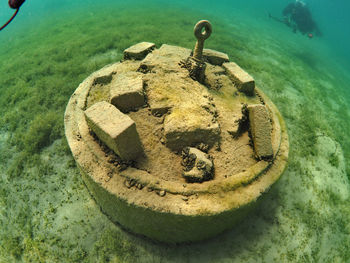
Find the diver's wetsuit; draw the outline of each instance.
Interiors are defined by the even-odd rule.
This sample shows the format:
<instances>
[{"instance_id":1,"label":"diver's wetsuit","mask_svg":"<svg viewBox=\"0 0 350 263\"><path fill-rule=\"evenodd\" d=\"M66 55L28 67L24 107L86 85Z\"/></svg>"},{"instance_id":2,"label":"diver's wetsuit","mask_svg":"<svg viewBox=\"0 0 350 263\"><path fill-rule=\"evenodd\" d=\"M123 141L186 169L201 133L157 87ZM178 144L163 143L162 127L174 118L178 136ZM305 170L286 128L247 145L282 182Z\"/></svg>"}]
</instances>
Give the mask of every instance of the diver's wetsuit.
<instances>
[{"instance_id":1,"label":"diver's wetsuit","mask_svg":"<svg viewBox=\"0 0 350 263\"><path fill-rule=\"evenodd\" d=\"M316 31L317 26L316 25L312 18L311 13L307 6L304 4L300 2L294 2L296 3L291 3L285 7L282 13L283 13L284 17L286 17L293 21L297 27L298 30L303 34L312 33L310 32Z\"/></svg>"},{"instance_id":2,"label":"diver's wetsuit","mask_svg":"<svg viewBox=\"0 0 350 263\"><path fill-rule=\"evenodd\" d=\"M308 7L304 3L297 1L289 4L282 10L283 18L284 19L280 19L269 15L269 17L277 21L285 24L293 29L293 32L299 31L303 34L310 34L314 32L318 35L322 35L321 34L315 22L313 21L311 13Z\"/></svg>"}]
</instances>

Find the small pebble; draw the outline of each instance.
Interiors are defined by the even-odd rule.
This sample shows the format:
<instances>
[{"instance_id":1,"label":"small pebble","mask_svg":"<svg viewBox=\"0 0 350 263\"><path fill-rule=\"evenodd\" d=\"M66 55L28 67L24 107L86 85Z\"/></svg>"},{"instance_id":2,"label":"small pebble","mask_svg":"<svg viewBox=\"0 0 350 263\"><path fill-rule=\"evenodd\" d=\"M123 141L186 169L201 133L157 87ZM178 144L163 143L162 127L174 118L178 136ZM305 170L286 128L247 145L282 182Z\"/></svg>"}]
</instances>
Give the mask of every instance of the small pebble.
<instances>
[{"instance_id":1,"label":"small pebble","mask_svg":"<svg viewBox=\"0 0 350 263\"><path fill-rule=\"evenodd\" d=\"M126 180L125 179L124 184L127 188L131 188L130 181Z\"/></svg>"},{"instance_id":2,"label":"small pebble","mask_svg":"<svg viewBox=\"0 0 350 263\"><path fill-rule=\"evenodd\" d=\"M183 201L188 201L188 197L184 196L182 198Z\"/></svg>"},{"instance_id":3,"label":"small pebble","mask_svg":"<svg viewBox=\"0 0 350 263\"><path fill-rule=\"evenodd\" d=\"M136 182L134 181L136 180L130 180L126 179L124 182L124 185L128 188L130 188L134 186Z\"/></svg>"},{"instance_id":4,"label":"small pebble","mask_svg":"<svg viewBox=\"0 0 350 263\"><path fill-rule=\"evenodd\" d=\"M158 192L160 193L157 192L159 196L163 197L163 195L164 197L166 193L165 190L161 190L161 191Z\"/></svg>"},{"instance_id":5,"label":"small pebble","mask_svg":"<svg viewBox=\"0 0 350 263\"><path fill-rule=\"evenodd\" d=\"M120 164L119 169L119 171L122 171L126 169L127 167L127 165L125 164Z\"/></svg>"},{"instance_id":6,"label":"small pebble","mask_svg":"<svg viewBox=\"0 0 350 263\"><path fill-rule=\"evenodd\" d=\"M136 181L132 179L130 181L130 185L133 186L136 184Z\"/></svg>"}]
</instances>

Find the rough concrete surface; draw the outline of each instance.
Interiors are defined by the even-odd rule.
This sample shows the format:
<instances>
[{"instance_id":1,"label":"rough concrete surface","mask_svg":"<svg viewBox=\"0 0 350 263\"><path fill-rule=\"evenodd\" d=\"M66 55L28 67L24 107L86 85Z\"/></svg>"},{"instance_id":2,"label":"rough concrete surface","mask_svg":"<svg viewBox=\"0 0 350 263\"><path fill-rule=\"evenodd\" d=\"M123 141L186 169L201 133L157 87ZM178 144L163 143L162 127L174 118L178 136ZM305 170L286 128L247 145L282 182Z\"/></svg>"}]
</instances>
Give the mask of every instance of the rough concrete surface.
<instances>
[{"instance_id":1,"label":"rough concrete surface","mask_svg":"<svg viewBox=\"0 0 350 263\"><path fill-rule=\"evenodd\" d=\"M178 72L179 70L179 65L180 61L187 59L191 54L191 50L186 48L179 47L166 44L163 44L160 48L147 55L145 59L141 62L140 71L147 72L153 71Z\"/></svg>"}]
</instances>

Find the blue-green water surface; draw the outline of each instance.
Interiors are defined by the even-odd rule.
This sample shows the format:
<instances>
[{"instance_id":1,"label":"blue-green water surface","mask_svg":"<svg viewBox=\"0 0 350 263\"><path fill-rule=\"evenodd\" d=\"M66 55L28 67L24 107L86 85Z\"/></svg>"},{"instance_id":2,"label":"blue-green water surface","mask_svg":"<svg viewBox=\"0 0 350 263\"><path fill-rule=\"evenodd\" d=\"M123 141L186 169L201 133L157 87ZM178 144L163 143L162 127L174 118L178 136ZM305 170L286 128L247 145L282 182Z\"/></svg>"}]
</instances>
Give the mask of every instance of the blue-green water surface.
<instances>
[{"instance_id":1,"label":"blue-green water surface","mask_svg":"<svg viewBox=\"0 0 350 263\"><path fill-rule=\"evenodd\" d=\"M0 262L350 262L350 135L350 26L350 3L344 0L305 0L322 32L322 37L315 36L311 39L269 18L268 13L281 17L281 11L290 1L285 0L251 1L109 1L26 0L13 22L0 34ZM276 104L287 122L290 144L290 157L288 169L262 202L259 208L234 229L202 243L171 246L154 243L126 232L112 222L101 212L83 184L64 137L63 114L69 98L79 84L91 73L107 64L120 60L124 49L140 41L154 42L158 47L164 43L194 48L193 26L200 19L209 19L213 27L213 34L205 43L206 47L224 52L255 78L257 84ZM7 7L7 0L0 3L0 24L5 22L14 12Z\"/></svg>"}]
</instances>

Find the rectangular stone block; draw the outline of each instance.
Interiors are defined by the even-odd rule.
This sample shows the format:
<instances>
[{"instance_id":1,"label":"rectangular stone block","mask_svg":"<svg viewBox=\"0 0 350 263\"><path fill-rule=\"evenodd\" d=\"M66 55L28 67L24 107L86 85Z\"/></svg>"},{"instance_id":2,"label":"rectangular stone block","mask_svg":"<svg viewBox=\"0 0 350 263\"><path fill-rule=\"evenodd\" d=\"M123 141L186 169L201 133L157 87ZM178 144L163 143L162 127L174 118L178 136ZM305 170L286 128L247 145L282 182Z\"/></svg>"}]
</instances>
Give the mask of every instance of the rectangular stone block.
<instances>
[{"instance_id":1,"label":"rectangular stone block","mask_svg":"<svg viewBox=\"0 0 350 263\"><path fill-rule=\"evenodd\" d=\"M107 102L103 101L95 104L86 110L85 111L85 117L89 127L97 136L105 144L124 160L133 160L143 153L142 145L137 131L135 122L128 116L119 111L117 108Z\"/></svg>"},{"instance_id":2,"label":"rectangular stone block","mask_svg":"<svg viewBox=\"0 0 350 263\"><path fill-rule=\"evenodd\" d=\"M249 105L248 107L250 127L252 137L254 146L254 150L256 155L259 159L265 159L273 157L273 152L271 138L271 134L272 128L269 115L266 106L259 104L256 105Z\"/></svg>"},{"instance_id":3,"label":"rectangular stone block","mask_svg":"<svg viewBox=\"0 0 350 263\"><path fill-rule=\"evenodd\" d=\"M120 111L125 112L131 111L141 107L145 104L145 99L143 87L143 82L141 74L138 75L134 74L130 75L120 74L115 77L115 79L111 85L110 90L110 94L111 104L117 107Z\"/></svg>"},{"instance_id":4,"label":"rectangular stone block","mask_svg":"<svg viewBox=\"0 0 350 263\"><path fill-rule=\"evenodd\" d=\"M225 62L229 62L229 58L227 54L215 50L209 49L203 49L203 53L202 54L204 59L213 65L221 65Z\"/></svg>"},{"instance_id":5,"label":"rectangular stone block","mask_svg":"<svg viewBox=\"0 0 350 263\"><path fill-rule=\"evenodd\" d=\"M154 43L146 42L143 42L136 44L124 50L124 59L126 60L130 59L141 60L146 57L146 55L152 51L155 47L155 45Z\"/></svg>"},{"instance_id":6,"label":"rectangular stone block","mask_svg":"<svg viewBox=\"0 0 350 263\"><path fill-rule=\"evenodd\" d=\"M223 66L225 69L228 75L231 79L236 85L239 91L243 92L247 95L252 96L254 95L255 83L254 79L246 72L235 63L233 62L227 62L229 63L224 63Z\"/></svg>"},{"instance_id":7,"label":"rectangular stone block","mask_svg":"<svg viewBox=\"0 0 350 263\"><path fill-rule=\"evenodd\" d=\"M220 128L217 122L212 121L213 116L207 112L203 109L179 108L174 108L170 115L166 115L164 122L164 131L166 142L166 146L171 149L175 151L179 151L188 146L194 146L200 143L206 144L211 147L220 140Z\"/></svg>"}]
</instances>

